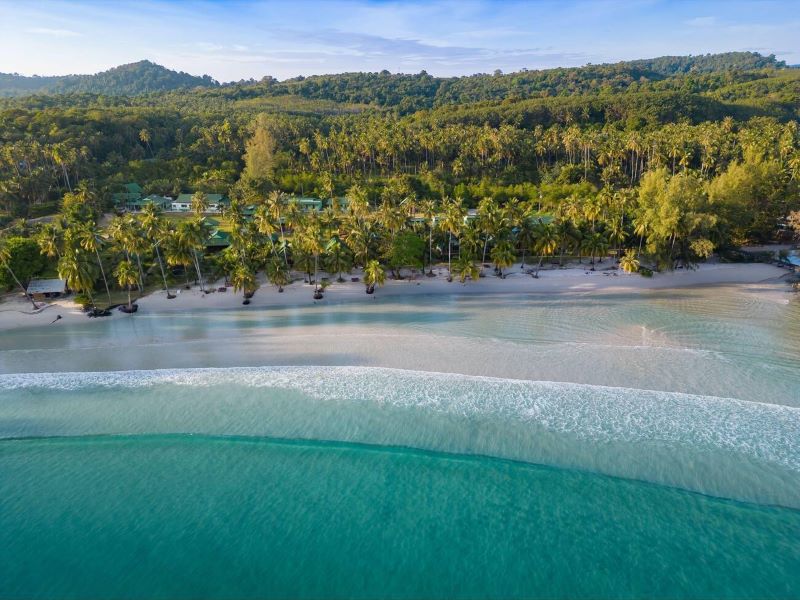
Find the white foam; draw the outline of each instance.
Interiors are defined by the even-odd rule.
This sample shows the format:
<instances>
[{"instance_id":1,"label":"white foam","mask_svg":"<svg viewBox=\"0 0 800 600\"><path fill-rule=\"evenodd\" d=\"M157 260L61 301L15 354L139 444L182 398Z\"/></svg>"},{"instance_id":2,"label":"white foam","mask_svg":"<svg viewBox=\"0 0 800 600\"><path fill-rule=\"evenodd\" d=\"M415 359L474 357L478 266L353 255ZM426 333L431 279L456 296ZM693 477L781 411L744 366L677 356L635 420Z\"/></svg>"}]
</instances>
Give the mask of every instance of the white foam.
<instances>
[{"instance_id":1,"label":"white foam","mask_svg":"<svg viewBox=\"0 0 800 600\"><path fill-rule=\"evenodd\" d=\"M476 453L594 470L740 498L800 506L800 408L709 396L557 382L529 381L368 367L261 367L249 368L202 369L0 375L0 436L164 432L269 435L414 446L426 449ZM125 394L126 399L109 405L94 402L79 409L84 393L104 390ZM295 400L276 409L267 389L296 392L310 404ZM14 402L20 397L48 397L47 413L39 412L35 402ZM10 410L9 423L35 423L35 431L2 425ZM64 418L71 410L83 415L85 420ZM103 420L87 425L97 412L105 414ZM179 396L169 390L184 390Z\"/></svg>"}]
</instances>

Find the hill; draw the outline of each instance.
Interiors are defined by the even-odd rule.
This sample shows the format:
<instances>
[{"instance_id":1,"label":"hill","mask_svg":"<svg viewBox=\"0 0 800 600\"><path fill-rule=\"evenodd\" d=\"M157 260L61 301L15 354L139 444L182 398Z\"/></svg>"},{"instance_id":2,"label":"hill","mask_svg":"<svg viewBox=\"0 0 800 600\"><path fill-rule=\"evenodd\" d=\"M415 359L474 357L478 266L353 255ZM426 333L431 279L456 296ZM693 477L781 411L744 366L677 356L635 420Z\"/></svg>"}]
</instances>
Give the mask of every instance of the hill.
<instances>
[{"instance_id":1,"label":"hill","mask_svg":"<svg viewBox=\"0 0 800 600\"><path fill-rule=\"evenodd\" d=\"M134 95L200 87L213 87L219 84L209 76L194 76L187 73L174 71L146 60L119 66L100 73L87 75L45 76L24 76L16 74L0 73L0 96L21 96L37 94L93 93L107 95Z\"/></svg>"}]
</instances>

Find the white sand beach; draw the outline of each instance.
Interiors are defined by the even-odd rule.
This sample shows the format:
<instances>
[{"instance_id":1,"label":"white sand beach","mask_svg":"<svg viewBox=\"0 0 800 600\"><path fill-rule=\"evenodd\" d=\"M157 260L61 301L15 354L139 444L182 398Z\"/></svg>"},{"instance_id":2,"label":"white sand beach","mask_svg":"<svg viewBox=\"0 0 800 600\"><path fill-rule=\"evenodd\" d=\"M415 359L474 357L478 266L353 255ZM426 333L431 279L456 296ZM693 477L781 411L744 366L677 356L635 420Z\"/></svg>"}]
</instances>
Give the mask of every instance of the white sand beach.
<instances>
[{"instance_id":1,"label":"white sand beach","mask_svg":"<svg viewBox=\"0 0 800 600\"><path fill-rule=\"evenodd\" d=\"M536 279L518 264L507 270L505 279L494 276L491 269L486 269L486 277L462 284L457 281L448 282L446 265L435 268L436 277L418 275L398 280L388 279L372 296L365 294L364 283L350 281L351 277L362 277L360 270L354 270L344 283L336 283L334 275L322 301L312 298L313 286L302 281L302 274L294 273L295 281L280 293L260 276L261 286L252 299L248 309L348 302L379 302L381 298L415 295L507 294L532 293L579 294L618 292L627 293L646 290L729 284L755 284L769 282L777 283L788 274L786 270L767 264L734 264L706 263L693 270L680 269L670 272L656 273L650 278L617 270L603 270L607 265L598 265L598 270L592 271L587 268L542 269ZM42 308L34 312L29 302L19 293L11 292L0 300L0 331L38 325L50 325L60 315L59 324L90 320L69 297L39 303ZM134 300L139 306L139 313L161 314L176 311L195 311L205 309L242 308L242 295L229 287L226 292L202 293L197 285L188 290L178 290L175 298L169 300L162 290ZM224 285L221 280L207 286L215 291ZM131 318L115 310L111 318Z\"/></svg>"}]
</instances>

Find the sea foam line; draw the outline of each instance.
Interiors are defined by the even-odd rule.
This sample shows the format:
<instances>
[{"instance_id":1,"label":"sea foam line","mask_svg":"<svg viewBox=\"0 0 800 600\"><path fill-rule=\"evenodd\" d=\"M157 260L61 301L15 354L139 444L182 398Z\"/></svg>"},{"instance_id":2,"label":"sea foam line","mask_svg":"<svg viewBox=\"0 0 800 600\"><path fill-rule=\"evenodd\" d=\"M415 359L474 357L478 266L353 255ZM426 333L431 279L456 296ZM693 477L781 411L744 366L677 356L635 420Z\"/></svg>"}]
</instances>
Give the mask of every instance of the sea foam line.
<instances>
[{"instance_id":1,"label":"sea foam line","mask_svg":"<svg viewBox=\"0 0 800 600\"><path fill-rule=\"evenodd\" d=\"M134 371L49 373L0 375L0 400L10 392L35 389L69 391L85 389L153 388L171 386L272 388L298 390L320 401L348 401L398 407L414 407L468 418L486 416L539 424L549 430L604 441L658 441L724 449L748 454L800 470L800 408L727 398L650 390L548 381L534 381L377 367L304 367L256 367L177 369Z\"/></svg>"},{"instance_id":2,"label":"sea foam line","mask_svg":"<svg viewBox=\"0 0 800 600\"><path fill-rule=\"evenodd\" d=\"M800 408L710 396L571 383L509 379L374 367L302 367L252 367L0 375L0 438L32 436L77 436L93 434L175 433L286 437L399 446L428 450L481 455L586 470L665 484L723 497L800 507Z\"/></svg>"}]
</instances>

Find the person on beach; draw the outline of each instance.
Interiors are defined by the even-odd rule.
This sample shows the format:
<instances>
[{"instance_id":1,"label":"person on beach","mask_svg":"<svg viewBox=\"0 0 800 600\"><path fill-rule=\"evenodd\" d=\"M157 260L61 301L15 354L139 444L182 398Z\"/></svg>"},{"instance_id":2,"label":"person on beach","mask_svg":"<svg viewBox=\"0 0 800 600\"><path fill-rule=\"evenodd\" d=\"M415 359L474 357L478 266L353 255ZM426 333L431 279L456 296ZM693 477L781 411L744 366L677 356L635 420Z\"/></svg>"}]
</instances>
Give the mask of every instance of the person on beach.
<instances>
[{"instance_id":1,"label":"person on beach","mask_svg":"<svg viewBox=\"0 0 800 600\"><path fill-rule=\"evenodd\" d=\"M56 318L49 324L52 324L56 322L61 319L62 319L62 316L60 314L56 316Z\"/></svg>"}]
</instances>

